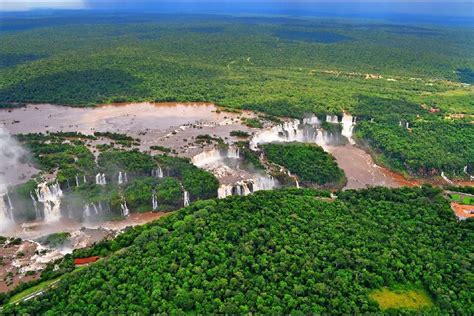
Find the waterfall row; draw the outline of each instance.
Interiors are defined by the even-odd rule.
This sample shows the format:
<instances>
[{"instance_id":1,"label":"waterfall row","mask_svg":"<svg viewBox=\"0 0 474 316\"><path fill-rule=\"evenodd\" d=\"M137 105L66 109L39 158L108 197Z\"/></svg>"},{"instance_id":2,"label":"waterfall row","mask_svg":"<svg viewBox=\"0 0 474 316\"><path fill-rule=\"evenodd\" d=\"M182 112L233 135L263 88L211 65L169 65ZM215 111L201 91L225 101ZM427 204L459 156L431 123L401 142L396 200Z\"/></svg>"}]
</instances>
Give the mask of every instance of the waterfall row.
<instances>
[{"instance_id":1,"label":"waterfall row","mask_svg":"<svg viewBox=\"0 0 474 316\"><path fill-rule=\"evenodd\" d=\"M245 196L258 191L263 190L269 190L273 189L277 186L277 182L271 177L262 176L251 179L240 181L232 185L221 185L218 190L218 198L222 199L223 198L234 195Z\"/></svg>"},{"instance_id":2,"label":"waterfall row","mask_svg":"<svg viewBox=\"0 0 474 316\"><path fill-rule=\"evenodd\" d=\"M292 142L315 143L323 147L338 140L338 136L328 132L316 126L308 125L301 125L297 119L295 121L276 126L269 130L256 134L250 142L250 148L253 150L257 150L259 144L278 142Z\"/></svg>"}]
</instances>

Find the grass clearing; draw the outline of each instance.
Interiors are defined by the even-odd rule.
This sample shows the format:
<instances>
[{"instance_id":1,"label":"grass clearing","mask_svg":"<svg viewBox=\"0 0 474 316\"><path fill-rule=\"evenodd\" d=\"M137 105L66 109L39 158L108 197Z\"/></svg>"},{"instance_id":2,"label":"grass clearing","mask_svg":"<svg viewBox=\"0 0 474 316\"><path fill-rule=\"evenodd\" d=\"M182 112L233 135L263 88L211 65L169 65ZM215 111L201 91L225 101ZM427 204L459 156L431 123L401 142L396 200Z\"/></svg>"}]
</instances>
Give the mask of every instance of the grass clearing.
<instances>
[{"instance_id":1,"label":"grass clearing","mask_svg":"<svg viewBox=\"0 0 474 316\"><path fill-rule=\"evenodd\" d=\"M11 297L9 301L8 300L8 304L14 303L21 300L26 297L34 293L42 290L48 287L52 284L60 279L60 277L55 279L45 281L40 283L25 290Z\"/></svg>"},{"instance_id":2,"label":"grass clearing","mask_svg":"<svg viewBox=\"0 0 474 316\"><path fill-rule=\"evenodd\" d=\"M420 310L426 308L432 307L434 305L432 300L428 294L424 289L417 288L401 289L392 290L385 287L375 291L370 294L370 297L376 301L379 305L382 310L393 309L401 309Z\"/></svg>"}]
</instances>

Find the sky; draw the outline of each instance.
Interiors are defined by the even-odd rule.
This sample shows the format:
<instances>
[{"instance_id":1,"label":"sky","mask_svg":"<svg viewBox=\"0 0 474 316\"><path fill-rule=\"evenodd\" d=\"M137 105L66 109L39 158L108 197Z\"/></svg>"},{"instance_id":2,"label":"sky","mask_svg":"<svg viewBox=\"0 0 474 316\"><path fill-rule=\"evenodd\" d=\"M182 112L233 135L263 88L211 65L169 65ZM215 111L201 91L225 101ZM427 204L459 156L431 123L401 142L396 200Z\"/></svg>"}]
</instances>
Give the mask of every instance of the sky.
<instances>
[{"instance_id":1,"label":"sky","mask_svg":"<svg viewBox=\"0 0 474 316\"><path fill-rule=\"evenodd\" d=\"M206 9L211 13L274 13L279 14L305 12L323 12L337 14L408 14L418 14L448 16L474 16L474 0L418 0L414 1L404 0L304 0L297 1L279 0L257 0L258 2L250 0L0 0L0 11L27 11L37 9L81 9L146 10L151 8L155 11L166 11L206 13Z\"/></svg>"}]
</instances>

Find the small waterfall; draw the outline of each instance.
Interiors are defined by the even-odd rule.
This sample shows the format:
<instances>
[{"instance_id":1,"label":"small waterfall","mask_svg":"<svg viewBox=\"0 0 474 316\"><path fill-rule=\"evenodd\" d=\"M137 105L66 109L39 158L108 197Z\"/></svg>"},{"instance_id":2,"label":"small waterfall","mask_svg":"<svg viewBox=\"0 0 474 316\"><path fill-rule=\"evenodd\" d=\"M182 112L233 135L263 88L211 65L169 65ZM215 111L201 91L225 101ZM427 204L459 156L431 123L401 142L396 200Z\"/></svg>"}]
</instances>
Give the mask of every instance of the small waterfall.
<instances>
[{"instance_id":1,"label":"small waterfall","mask_svg":"<svg viewBox=\"0 0 474 316\"><path fill-rule=\"evenodd\" d=\"M102 201L99 201L99 211L102 215L103 213Z\"/></svg>"},{"instance_id":2,"label":"small waterfall","mask_svg":"<svg viewBox=\"0 0 474 316\"><path fill-rule=\"evenodd\" d=\"M297 176L293 176L289 170L288 171L288 176L294 179L296 187L299 189L300 187L299 183L298 178Z\"/></svg>"},{"instance_id":3,"label":"small waterfall","mask_svg":"<svg viewBox=\"0 0 474 316\"><path fill-rule=\"evenodd\" d=\"M61 211L60 207L61 203L61 198L63 194L58 182L49 186L45 182L38 185L38 189L36 189L36 193L38 201L39 202L43 203L44 207L44 221L49 222L55 221L60 219L61 215Z\"/></svg>"},{"instance_id":4,"label":"small waterfall","mask_svg":"<svg viewBox=\"0 0 474 316\"><path fill-rule=\"evenodd\" d=\"M36 202L38 202L35 198L33 194L34 193L30 191L30 196L32 200L35 211L36 217L36 219L41 219L42 217L40 211L38 207L38 203Z\"/></svg>"},{"instance_id":5,"label":"small waterfall","mask_svg":"<svg viewBox=\"0 0 474 316\"><path fill-rule=\"evenodd\" d=\"M86 184L87 182L86 176L84 174L83 179L83 183Z\"/></svg>"},{"instance_id":6,"label":"small waterfall","mask_svg":"<svg viewBox=\"0 0 474 316\"><path fill-rule=\"evenodd\" d=\"M447 183L452 184L453 184L453 181L452 181L448 178L447 177L444 173L445 172L441 172L441 176Z\"/></svg>"},{"instance_id":7,"label":"small waterfall","mask_svg":"<svg viewBox=\"0 0 474 316\"><path fill-rule=\"evenodd\" d=\"M190 202L189 194L188 191L184 190L183 197L184 207L185 207L189 206Z\"/></svg>"},{"instance_id":8,"label":"small waterfall","mask_svg":"<svg viewBox=\"0 0 474 316\"><path fill-rule=\"evenodd\" d=\"M13 204L10 197L8 193L6 194L8 205L8 207L10 215L12 215L12 213L14 209Z\"/></svg>"},{"instance_id":9,"label":"small waterfall","mask_svg":"<svg viewBox=\"0 0 474 316\"><path fill-rule=\"evenodd\" d=\"M161 167L159 167L157 168L152 170L152 176L155 177L159 178L163 178L163 172Z\"/></svg>"},{"instance_id":10,"label":"small waterfall","mask_svg":"<svg viewBox=\"0 0 474 316\"><path fill-rule=\"evenodd\" d=\"M331 123L335 124L339 123L338 118L338 116L336 115L326 115L326 121L327 123Z\"/></svg>"},{"instance_id":11,"label":"small waterfall","mask_svg":"<svg viewBox=\"0 0 474 316\"><path fill-rule=\"evenodd\" d=\"M93 208L96 216L97 215L99 214L99 211L95 203L92 203Z\"/></svg>"},{"instance_id":12,"label":"small waterfall","mask_svg":"<svg viewBox=\"0 0 474 316\"><path fill-rule=\"evenodd\" d=\"M118 183L119 185L123 184L123 177L122 172L119 172L118 177Z\"/></svg>"},{"instance_id":13,"label":"small waterfall","mask_svg":"<svg viewBox=\"0 0 474 316\"><path fill-rule=\"evenodd\" d=\"M468 165L464 166L463 171L465 174L468 174L468 166L466 166Z\"/></svg>"},{"instance_id":14,"label":"small waterfall","mask_svg":"<svg viewBox=\"0 0 474 316\"><path fill-rule=\"evenodd\" d=\"M402 126L402 122L400 120L399 122L399 126L401 127Z\"/></svg>"},{"instance_id":15,"label":"small waterfall","mask_svg":"<svg viewBox=\"0 0 474 316\"><path fill-rule=\"evenodd\" d=\"M103 173L98 173L96 176L96 184L101 185L105 185L107 184L105 174Z\"/></svg>"},{"instance_id":16,"label":"small waterfall","mask_svg":"<svg viewBox=\"0 0 474 316\"><path fill-rule=\"evenodd\" d=\"M127 183L128 183L128 177L126 171L124 174L124 182Z\"/></svg>"},{"instance_id":17,"label":"small waterfall","mask_svg":"<svg viewBox=\"0 0 474 316\"><path fill-rule=\"evenodd\" d=\"M122 215L124 216L128 216L130 212L129 211L128 207L126 203L126 201L123 201L121 204Z\"/></svg>"},{"instance_id":18,"label":"small waterfall","mask_svg":"<svg viewBox=\"0 0 474 316\"><path fill-rule=\"evenodd\" d=\"M319 121L318 117L313 114L313 115L310 116L303 119L303 124L316 125L320 125L320 121Z\"/></svg>"},{"instance_id":19,"label":"small waterfall","mask_svg":"<svg viewBox=\"0 0 474 316\"><path fill-rule=\"evenodd\" d=\"M75 177L76 187L79 187L79 179L77 174Z\"/></svg>"},{"instance_id":20,"label":"small waterfall","mask_svg":"<svg viewBox=\"0 0 474 316\"><path fill-rule=\"evenodd\" d=\"M406 129L409 129L409 122L406 122Z\"/></svg>"},{"instance_id":21,"label":"small waterfall","mask_svg":"<svg viewBox=\"0 0 474 316\"><path fill-rule=\"evenodd\" d=\"M152 210L155 211L158 207L158 202L156 193L153 193L152 196Z\"/></svg>"},{"instance_id":22,"label":"small waterfall","mask_svg":"<svg viewBox=\"0 0 474 316\"><path fill-rule=\"evenodd\" d=\"M86 203L88 204L85 204L83 211L83 219L86 219L91 217L91 215L90 204Z\"/></svg>"}]
</instances>

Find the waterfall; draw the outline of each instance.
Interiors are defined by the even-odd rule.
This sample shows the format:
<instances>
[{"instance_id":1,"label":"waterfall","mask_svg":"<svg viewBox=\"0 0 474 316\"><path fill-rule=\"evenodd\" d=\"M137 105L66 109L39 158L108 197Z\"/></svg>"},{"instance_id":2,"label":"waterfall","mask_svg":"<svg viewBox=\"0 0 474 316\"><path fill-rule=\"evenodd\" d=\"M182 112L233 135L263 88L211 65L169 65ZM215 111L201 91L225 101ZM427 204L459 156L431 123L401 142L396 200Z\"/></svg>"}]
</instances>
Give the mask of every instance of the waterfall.
<instances>
[{"instance_id":1,"label":"waterfall","mask_svg":"<svg viewBox=\"0 0 474 316\"><path fill-rule=\"evenodd\" d=\"M154 211L158 208L158 204L157 197L156 193L153 193L152 196L152 210Z\"/></svg>"},{"instance_id":2,"label":"waterfall","mask_svg":"<svg viewBox=\"0 0 474 316\"><path fill-rule=\"evenodd\" d=\"M464 166L463 171L465 174L468 174L468 166L466 166L468 165Z\"/></svg>"},{"instance_id":3,"label":"waterfall","mask_svg":"<svg viewBox=\"0 0 474 316\"><path fill-rule=\"evenodd\" d=\"M288 171L288 176L294 179L296 187L299 189L300 187L299 183L298 178L297 176L293 176L289 170Z\"/></svg>"},{"instance_id":4,"label":"waterfall","mask_svg":"<svg viewBox=\"0 0 474 316\"><path fill-rule=\"evenodd\" d=\"M120 186L123 182L123 179L122 172L119 172L118 177L118 183Z\"/></svg>"},{"instance_id":5,"label":"waterfall","mask_svg":"<svg viewBox=\"0 0 474 316\"><path fill-rule=\"evenodd\" d=\"M86 184L87 182L86 176L84 174L83 179L83 183Z\"/></svg>"},{"instance_id":6,"label":"waterfall","mask_svg":"<svg viewBox=\"0 0 474 316\"><path fill-rule=\"evenodd\" d=\"M124 174L124 182L127 183L128 183L128 177L126 171Z\"/></svg>"},{"instance_id":7,"label":"waterfall","mask_svg":"<svg viewBox=\"0 0 474 316\"><path fill-rule=\"evenodd\" d=\"M102 215L103 212L102 201L99 201L99 210Z\"/></svg>"},{"instance_id":8,"label":"waterfall","mask_svg":"<svg viewBox=\"0 0 474 316\"><path fill-rule=\"evenodd\" d=\"M4 228L9 225L8 224L12 223L12 217L8 207L5 202L5 195L0 195L0 228Z\"/></svg>"},{"instance_id":9,"label":"waterfall","mask_svg":"<svg viewBox=\"0 0 474 316\"><path fill-rule=\"evenodd\" d=\"M157 168L152 170L152 176L154 177L163 178L163 172L161 167L159 167Z\"/></svg>"},{"instance_id":10,"label":"waterfall","mask_svg":"<svg viewBox=\"0 0 474 316\"><path fill-rule=\"evenodd\" d=\"M310 116L303 119L303 124L315 125L319 125L320 123L318 117L313 114L313 115Z\"/></svg>"},{"instance_id":11,"label":"waterfall","mask_svg":"<svg viewBox=\"0 0 474 316\"><path fill-rule=\"evenodd\" d=\"M188 191L184 190L183 197L184 207L185 207L189 206L190 202L189 195Z\"/></svg>"},{"instance_id":12,"label":"waterfall","mask_svg":"<svg viewBox=\"0 0 474 316\"><path fill-rule=\"evenodd\" d=\"M409 129L409 122L406 122L406 129Z\"/></svg>"},{"instance_id":13,"label":"waterfall","mask_svg":"<svg viewBox=\"0 0 474 316\"><path fill-rule=\"evenodd\" d=\"M95 203L92 203L93 208L96 216L97 215L99 214L99 211Z\"/></svg>"},{"instance_id":14,"label":"waterfall","mask_svg":"<svg viewBox=\"0 0 474 316\"><path fill-rule=\"evenodd\" d=\"M453 181L452 181L448 178L447 177L444 173L445 172L441 172L441 176L447 183L452 184L453 184Z\"/></svg>"},{"instance_id":15,"label":"waterfall","mask_svg":"<svg viewBox=\"0 0 474 316\"><path fill-rule=\"evenodd\" d=\"M350 144L355 144L354 139L353 141L352 136L356 118L349 114L344 113L343 116L341 123L342 123L342 135L346 137L348 140Z\"/></svg>"},{"instance_id":16,"label":"waterfall","mask_svg":"<svg viewBox=\"0 0 474 316\"><path fill-rule=\"evenodd\" d=\"M338 118L338 116L336 115L326 115L326 121L327 123L331 123L335 124L339 123Z\"/></svg>"},{"instance_id":17,"label":"waterfall","mask_svg":"<svg viewBox=\"0 0 474 316\"><path fill-rule=\"evenodd\" d=\"M60 207L61 203L61 198L63 194L58 182L49 186L45 182L38 185L38 189L36 189L36 194L39 202L43 203L44 207L44 221L49 222L55 221L60 219L61 215L61 211Z\"/></svg>"},{"instance_id":18,"label":"waterfall","mask_svg":"<svg viewBox=\"0 0 474 316\"><path fill-rule=\"evenodd\" d=\"M105 185L107 184L105 174L103 173L98 173L96 176L96 184L101 185Z\"/></svg>"},{"instance_id":19,"label":"waterfall","mask_svg":"<svg viewBox=\"0 0 474 316\"><path fill-rule=\"evenodd\" d=\"M37 203L37 201L34 196L32 191L30 191L30 196L32 200L35 211L36 217L36 219L41 219L42 217L39 209Z\"/></svg>"},{"instance_id":20,"label":"waterfall","mask_svg":"<svg viewBox=\"0 0 474 316\"><path fill-rule=\"evenodd\" d=\"M252 180L253 186L253 191L251 192L254 192L262 190L271 190L275 188L277 184L273 177L263 176L259 177L256 177L258 178Z\"/></svg>"},{"instance_id":21,"label":"waterfall","mask_svg":"<svg viewBox=\"0 0 474 316\"><path fill-rule=\"evenodd\" d=\"M79 187L79 179L77 174L75 177L76 187Z\"/></svg>"},{"instance_id":22,"label":"waterfall","mask_svg":"<svg viewBox=\"0 0 474 316\"><path fill-rule=\"evenodd\" d=\"M121 204L122 215L124 216L128 216L130 212L129 211L128 207L126 203L126 201L123 201Z\"/></svg>"},{"instance_id":23,"label":"waterfall","mask_svg":"<svg viewBox=\"0 0 474 316\"><path fill-rule=\"evenodd\" d=\"M229 146L227 152L227 158L231 158L236 159L240 158L240 151L238 147L233 146Z\"/></svg>"},{"instance_id":24,"label":"waterfall","mask_svg":"<svg viewBox=\"0 0 474 316\"><path fill-rule=\"evenodd\" d=\"M238 147L233 146L229 146L225 151L214 148L210 150L205 151L199 154L192 157L191 161L194 165L198 167L202 167L208 165L214 164L225 158L234 159L240 159L240 151Z\"/></svg>"},{"instance_id":25,"label":"waterfall","mask_svg":"<svg viewBox=\"0 0 474 316\"><path fill-rule=\"evenodd\" d=\"M232 185L228 185L222 184L218 189L218 198L221 199L232 195L233 187Z\"/></svg>"},{"instance_id":26,"label":"waterfall","mask_svg":"<svg viewBox=\"0 0 474 316\"><path fill-rule=\"evenodd\" d=\"M83 219L90 218L91 216L90 206L87 202L87 204L85 204L83 212Z\"/></svg>"},{"instance_id":27,"label":"waterfall","mask_svg":"<svg viewBox=\"0 0 474 316\"><path fill-rule=\"evenodd\" d=\"M402 126L402 122L400 120L399 122L399 126L401 127Z\"/></svg>"}]
</instances>

